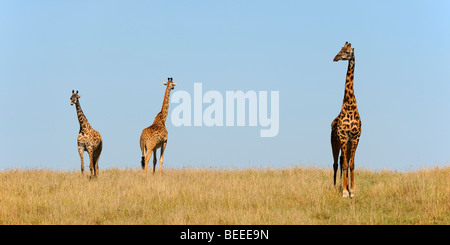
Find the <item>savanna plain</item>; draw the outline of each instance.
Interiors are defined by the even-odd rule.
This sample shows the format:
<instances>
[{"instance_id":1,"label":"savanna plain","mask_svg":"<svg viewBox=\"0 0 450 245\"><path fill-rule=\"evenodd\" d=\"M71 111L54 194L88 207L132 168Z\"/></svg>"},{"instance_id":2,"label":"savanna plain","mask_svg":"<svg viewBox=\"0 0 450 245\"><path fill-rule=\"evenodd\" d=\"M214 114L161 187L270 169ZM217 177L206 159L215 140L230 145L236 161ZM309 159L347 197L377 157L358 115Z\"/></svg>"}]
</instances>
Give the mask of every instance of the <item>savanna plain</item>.
<instances>
[{"instance_id":1,"label":"savanna plain","mask_svg":"<svg viewBox=\"0 0 450 245\"><path fill-rule=\"evenodd\" d=\"M80 171L24 170L0 170L0 224L123 224L180 225L213 224L293 225L326 224L382 224L386 225L415 224L450 224L450 166L406 172L361 170L356 169L356 195L353 199L341 197L341 181L338 176L338 185L333 187L332 170L313 167L296 167L281 169L198 169L191 168L173 169L164 169L162 175L149 173L145 174L139 169L109 169L101 170L98 179L88 179L89 174L81 175Z\"/></svg>"}]
</instances>

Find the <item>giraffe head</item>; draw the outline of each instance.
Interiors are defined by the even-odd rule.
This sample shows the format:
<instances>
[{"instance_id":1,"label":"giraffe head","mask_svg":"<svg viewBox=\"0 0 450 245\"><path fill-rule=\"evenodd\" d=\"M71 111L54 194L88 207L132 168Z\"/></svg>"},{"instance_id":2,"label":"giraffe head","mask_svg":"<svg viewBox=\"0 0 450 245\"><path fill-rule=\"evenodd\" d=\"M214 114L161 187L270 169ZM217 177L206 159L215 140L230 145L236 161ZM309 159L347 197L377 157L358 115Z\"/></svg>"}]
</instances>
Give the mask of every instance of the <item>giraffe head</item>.
<instances>
[{"instance_id":1,"label":"giraffe head","mask_svg":"<svg viewBox=\"0 0 450 245\"><path fill-rule=\"evenodd\" d=\"M172 82L173 78L168 78L168 82L164 82L162 83L165 87L166 85L171 87L168 88L171 90L175 89L174 88L177 84Z\"/></svg>"},{"instance_id":2,"label":"giraffe head","mask_svg":"<svg viewBox=\"0 0 450 245\"><path fill-rule=\"evenodd\" d=\"M342 47L340 51L335 57L333 60L335 62L341 60L350 60L354 55L354 48L351 48L351 44L347 42L346 42L344 46Z\"/></svg>"},{"instance_id":3,"label":"giraffe head","mask_svg":"<svg viewBox=\"0 0 450 245\"><path fill-rule=\"evenodd\" d=\"M75 94L74 90L72 90L72 96L70 98L71 102L71 106L72 105L77 103L79 98L82 96L80 95L78 95L78 89Z\"/></svg>"}]
</instances>

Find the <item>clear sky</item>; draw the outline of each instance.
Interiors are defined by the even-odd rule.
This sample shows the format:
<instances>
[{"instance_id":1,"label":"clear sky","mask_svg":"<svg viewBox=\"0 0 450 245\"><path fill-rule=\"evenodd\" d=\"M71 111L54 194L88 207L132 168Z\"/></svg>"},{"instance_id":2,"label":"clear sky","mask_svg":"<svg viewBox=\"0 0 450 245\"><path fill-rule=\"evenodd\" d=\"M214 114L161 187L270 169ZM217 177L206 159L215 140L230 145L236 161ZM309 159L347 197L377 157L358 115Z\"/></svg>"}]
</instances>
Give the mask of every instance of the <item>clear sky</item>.
<instances>
[{"instance_id":1,"label":"clear sky","mask_svg":"<svg viewBox=\"0 0 450 245\"><path fill-rule=\"evenodd\" d=\"M102 134L104 143L99 168L140 168L141 153L138 141L142 130L150 125L161 107L165 87L161 83L171 76L178 85L174 91L185 91L193 95L194 83L202 83L203 91L215 90L225 96L226 91L279 91L279 134L274 138L259 138L261 127L175 127L168 118L166 124L169 134L164 164L167 168L196 167L216 168L315 166L332 168L330 125L341 109L347 62L331 62L346 40L355 48L356 64L354 88L362 123L362 134L356 154L356 168L397 170L401 171L433 166L448 166L450 159L450 1L260 1L109 1L0 1L0 169L25 168L44 168L60 170L79 170L80 162L77 147L78 122L75 107L70 105L69 98L73 89L82 95L80 103L91 125ZM170 104L169 117L172 110L178 104ZM87 152L84 166L89 167Z\"/></svg>"}]
</instances>

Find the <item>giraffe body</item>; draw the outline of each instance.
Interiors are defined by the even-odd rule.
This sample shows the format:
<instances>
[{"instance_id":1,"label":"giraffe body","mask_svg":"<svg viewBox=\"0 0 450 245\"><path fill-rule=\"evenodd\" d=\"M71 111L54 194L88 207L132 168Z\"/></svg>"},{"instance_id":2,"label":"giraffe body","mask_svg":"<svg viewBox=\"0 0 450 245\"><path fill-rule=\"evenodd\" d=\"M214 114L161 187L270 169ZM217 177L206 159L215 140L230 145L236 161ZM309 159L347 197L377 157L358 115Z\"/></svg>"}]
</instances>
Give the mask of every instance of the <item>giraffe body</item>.
<instances>
[{"instance_id":1,"label":"giraffe body","mask_svg":"<svg viewBox=\"0 0 450 245\"><path fill-rule=\"evenodd\" d=\"M356 99L354 94L353 85L354 71L355 61L354 50L351 46L351 44L346 42L344 46L336 56L333 61L348 60L349 62L346 78L345 93L341 111L331 125L331 142L334 161L333 165L334 171L334 185L336 185L336 176L338 165L338 161L339 151L341 154L340 159L340 174L344 173L343 190L342 189L343 197L354 197L354 182L355 154L361 133L361 122L357 107ZM348 182L348 168L350 168L350 178L351 182L349 189Z\"/></svg>"},{"instance_id":2,"label":"giraffe body","mask_svg":"<svg viewBox=\"0 0 450 245\"><path fill-rule=\"evenodd\" d=\"M142 154L142 158L141 163L144 172L147 172L148 167L148 163L153 153L153 173L155 172L156 162L156 150L160 148L161 149L160 164L160 174L162 174L162 168L164 151L167 144L168 134L167 130L165 126L165 121L167 117L168 113L169 101L170 95L170 91L174 89L175 83L173 83L172 78L169 78L167 83L163 83L163 85L167 85L161 111L156 116L152 125L148 127L143 130L140 139L140 146Z\"/></svg>"},{"instance_id":3,"label":"giraffe body","mask_svg":"<svg viewBox=\"0 0 450 245\"><path fill-rule=\"evenodd\" d=\"M97 177L99 173L98 165L99 159L102 149L102 138L100 133L94 129L92 127L89 123L82 110L78 99L81 97L78 93L78 90L75 94L72 90L71 105L75 104L76 106L77 115L80 125L80 130L77 138L78 150L80 156L81 162L81 173L84 174L84 151L88 152L89 157L90 161L90 167L91 177Z\"/></svg>"}]
</instances>

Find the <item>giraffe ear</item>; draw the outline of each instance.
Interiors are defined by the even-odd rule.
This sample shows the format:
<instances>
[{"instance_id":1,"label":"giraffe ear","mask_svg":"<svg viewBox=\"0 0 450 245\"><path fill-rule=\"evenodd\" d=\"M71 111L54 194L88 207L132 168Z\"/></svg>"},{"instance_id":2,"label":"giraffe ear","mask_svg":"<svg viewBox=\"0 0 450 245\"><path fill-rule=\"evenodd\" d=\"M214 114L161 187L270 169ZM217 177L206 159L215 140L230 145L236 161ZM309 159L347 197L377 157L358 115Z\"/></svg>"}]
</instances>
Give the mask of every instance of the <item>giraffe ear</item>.
<instances>
[{"instance_id":1,"label":"giraffe ear","mask_svg":"<svg viewBox=\"0 0 450 245\"><path fill-rule=\"evenodd\" d=\"M177 86L177 84L175 83L171 83L174 85L172 86Z\"/></svg>"},{"instance_id":2,"label":"giraffe ear","mask_svg":"<svg viewBox=\"0 0 450 245\"><path fill-rule=\"evenodd\" d=\"M164 82L161 84L166 85L167 85L167 82Z\"/></svg>"}]
</instances>

